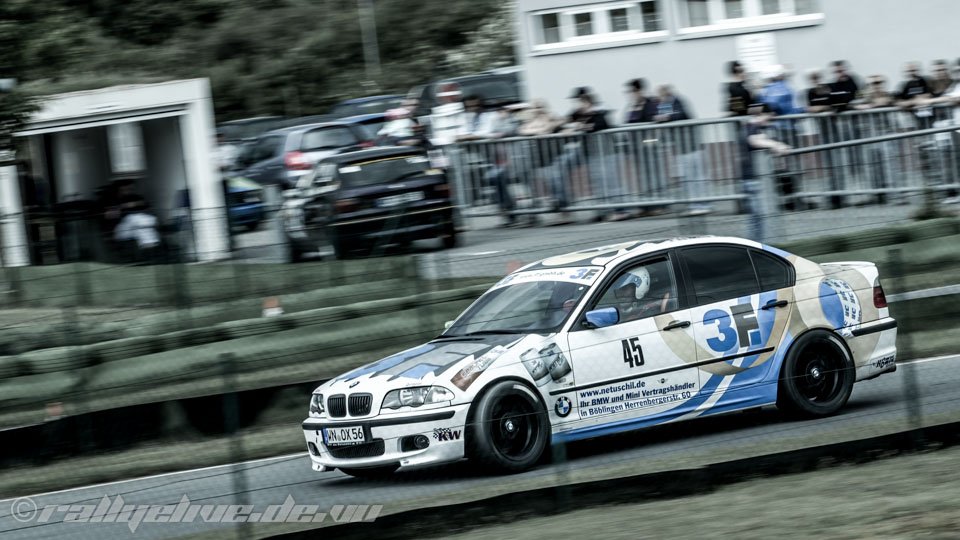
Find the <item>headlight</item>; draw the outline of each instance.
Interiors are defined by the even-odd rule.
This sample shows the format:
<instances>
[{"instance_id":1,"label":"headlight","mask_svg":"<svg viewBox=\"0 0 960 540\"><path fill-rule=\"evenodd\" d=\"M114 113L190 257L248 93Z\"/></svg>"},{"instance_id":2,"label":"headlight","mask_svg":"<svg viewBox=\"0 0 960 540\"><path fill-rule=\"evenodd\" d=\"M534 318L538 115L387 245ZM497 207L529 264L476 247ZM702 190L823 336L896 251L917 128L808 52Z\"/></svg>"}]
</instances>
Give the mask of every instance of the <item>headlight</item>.
<instances>
[{"instance_id":1,"label":"headlight","mask_svg":"<svg viewBox=\"0 0 960 540\"><path fill-rule=\"evenodd\" d=\"M415 387L407 388L391 391L385 397L381 408L388 409L397 409L401 407L418 407L424 405L439 403L453 400L454 394L445 388L437 386L432 386L428 387Z\"/></svg>"},{"instance_id":2,"label":"headlight","mask_svg":"<svg viewBox=\"0 0 960 540\"><path fill-rule=\"evenodd\" d=\"M323 400L323 394L313 394L311 398L309 409L309 416L319 416L324 413Z\"/></svg>"}]
</instances>

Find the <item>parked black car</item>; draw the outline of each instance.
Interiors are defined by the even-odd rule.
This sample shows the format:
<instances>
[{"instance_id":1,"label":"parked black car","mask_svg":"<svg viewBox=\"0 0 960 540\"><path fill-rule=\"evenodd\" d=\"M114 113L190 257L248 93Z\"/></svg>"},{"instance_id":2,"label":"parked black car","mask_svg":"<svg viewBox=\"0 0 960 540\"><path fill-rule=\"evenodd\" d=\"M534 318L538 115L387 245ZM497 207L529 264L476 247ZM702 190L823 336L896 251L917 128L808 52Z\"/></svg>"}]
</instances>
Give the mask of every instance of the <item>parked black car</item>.
<instances>
[{"instance_id":1,"label":"parked black car","mask_svg":"<svg viewBox=\"0 0 960 540\"><path fill-rule=\"evenodd\" d=\"M446 248L454 247L456 239L450 186L444 171L433 167L428 156L420 150L402 147L381 147L323 158L308 175L301 178L295 189L284 192L285 199L281 211L282 224L290 246L290 259L293 263L309 253L341 258L355 251L373 251L391 244L404 244L421 239L440 238Z\"/></svg>"}]
</instances>

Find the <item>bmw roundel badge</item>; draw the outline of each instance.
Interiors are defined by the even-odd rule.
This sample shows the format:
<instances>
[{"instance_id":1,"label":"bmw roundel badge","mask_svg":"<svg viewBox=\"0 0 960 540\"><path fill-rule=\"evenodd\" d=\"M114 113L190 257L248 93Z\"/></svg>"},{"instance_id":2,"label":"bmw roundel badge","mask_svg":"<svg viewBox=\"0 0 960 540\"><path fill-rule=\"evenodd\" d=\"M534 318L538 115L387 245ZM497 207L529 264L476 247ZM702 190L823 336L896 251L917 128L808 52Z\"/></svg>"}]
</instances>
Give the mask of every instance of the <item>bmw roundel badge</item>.
<instances>
[{"instance_id":1,"label":"bmw roundel badge","mask_svg":"<svg viewBox=\"0 0 960 540\"><path fill-rule=\"evenodd\" d=\"M556 414L560 417L565 417L569 415L572 409L572 404L570 399L565 396L560 396L557 400L555 404L555 410Z\"/></svg>"}]
</instances>

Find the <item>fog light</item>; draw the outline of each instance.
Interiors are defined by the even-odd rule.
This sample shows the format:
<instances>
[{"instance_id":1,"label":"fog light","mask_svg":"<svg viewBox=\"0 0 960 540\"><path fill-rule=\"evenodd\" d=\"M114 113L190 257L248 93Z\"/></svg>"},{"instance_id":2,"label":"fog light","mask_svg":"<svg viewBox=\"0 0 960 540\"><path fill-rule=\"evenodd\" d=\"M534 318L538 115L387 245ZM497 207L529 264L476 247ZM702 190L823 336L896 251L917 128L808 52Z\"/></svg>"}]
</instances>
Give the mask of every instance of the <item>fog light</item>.
<instances>
[{"instance_id":1,"label":"fog light","mask_svg":"<svg viewBox=\"0 0 960 540\"><path fill-rule=\"evenodd\" d=\"M308 442L308 449L311 455L316 456L320 456L320 454L319 450L316 445L312 442Z\"/></svg>"},{"instance_id":2,"label":"fog light","mask_svg":"<svg viewBox=\"0 0 960 540\"><path fill-rule=\"evenodd\" d=\"M414 445L417 450L422 450L428 447L430 443L428 438L423 435L417 435L414 439Z\"/></svg>"}]
</instances>

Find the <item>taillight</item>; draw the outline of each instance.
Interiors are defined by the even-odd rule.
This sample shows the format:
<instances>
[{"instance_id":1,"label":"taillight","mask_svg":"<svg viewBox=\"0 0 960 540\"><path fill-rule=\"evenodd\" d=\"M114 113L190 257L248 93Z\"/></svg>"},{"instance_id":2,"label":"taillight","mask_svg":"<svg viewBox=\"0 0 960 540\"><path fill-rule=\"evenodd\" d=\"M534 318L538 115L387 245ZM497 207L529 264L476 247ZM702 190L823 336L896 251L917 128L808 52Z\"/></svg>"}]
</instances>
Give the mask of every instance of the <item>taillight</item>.
<instances>
[{"instance_id":1,"label":"taillight","mask_svg":"<svg viewBox=\"0 0 960 540\"><path fill-rule=\"evenodd\" d=\"M878 282L873 289L873 303L876 308L887 308L887 301L882 287Z\"/></svg>"},{"instance_id":2,"label":"taillight","mask_svg":"<svg viewBox=\"0 0 960 540\"><path fill-rule=\"evenodd\" d=\"M348 212L354 210L358 208L359 200L352 198L346 199L340 199L335 202L335 208L337 212Z\"/></svg>"},{"instance_id":3,"label":"taillight","mask_svg":"<svg viewBox=\"0 0 960 540\"><path fill-rule=\"evenodd\" d=\"M443 183L444 184L439 184L435 186L435 191L440 195L445 196L449 196L450 192L449 184Z\"/></svg>"},{"instance_id":4,"label":"taillight","mask_svg":"<svg viewBox=\"0 0 960 540\"><path fill-rule=\"evenodd\" d=\"M302 152L296 151L292 151L285 154L284 160L286 168L289 170L308 170L312 168L312 164L306 156Z\"/></svg>"},{"instance_id":5,"label":"taillight","mask_svg":"<svg viewBox=\"0 0 960 540\"><path fill-rule=\"evenodd\" d=\"M363 141L359 143L359 147L364 148L370 148L375 146L374 142L372 141Z\"/></svg>"}]
</instances>

